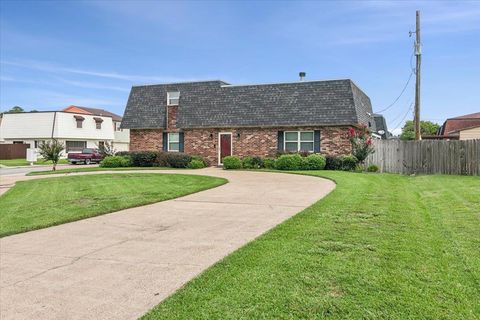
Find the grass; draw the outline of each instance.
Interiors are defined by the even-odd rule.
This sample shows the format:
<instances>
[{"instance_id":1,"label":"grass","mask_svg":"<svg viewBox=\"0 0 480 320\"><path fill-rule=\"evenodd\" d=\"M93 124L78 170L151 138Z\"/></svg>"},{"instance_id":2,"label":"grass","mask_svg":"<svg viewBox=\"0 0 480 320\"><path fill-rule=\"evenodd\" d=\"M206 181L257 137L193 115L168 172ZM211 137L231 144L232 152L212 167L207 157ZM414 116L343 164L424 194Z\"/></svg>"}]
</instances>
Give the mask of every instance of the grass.
<instances>
[{"instance_id":1,"label":"grass","mask_svg":"<svg viewBox=\"0 0 480 320\"><path fill-rule=\"evenodd\" d=\"M24 159L13 159L9 160L0 160L0 165L9 166L29 166L31 162L29 162ZM50 161L39 160L33 163L36 165L47 165L52 164L51 161ZM60 159L58 164L67 164L69 163L67 159Z\"/></svg>"},{"instance_id":2,"label":"grass","mask_svg":"<svg viewBox=\"0 0 480 320\"><path fill-rule=\"evenodd\" d=\"M163 167L122 167L114 168L94 167L90 167L86 166L86 167L71 168L65 169L58 169L55 171L51 170L41 171L36 171L28 173L27 176L44 175L60 174L71 173L81 172L100 171L117 171L140 170L164 170L173 169L175 168Z\"/></svg>"},{"instance_id":3,"label":"grass","mask_svg":"<svg viewBox=\"0 0 480 320\"><path fill-rule=\"evenodd\" d=\"M420 176L414 177L384 174L362 174L327 171L301 173L326 177L337 181L337 188L325 198L227 257L190 282L146 315L144 319L480 319L480 179L476 177L448 176Z\"/></svg>"},{"instance_id":4,"label":"grass","mask_svg":"<svg viewBox=\"0 0 480 320\"><path fill-rule=\"evenodd\" d=\"M119 174L106 174L59 177L17 182L15 186L0 197L0 237L55 225L91 217L123 209L171 199L224 184L227 180L220 178L188 175L170 174L123 173Z\"/></svg>"}]
</instances>

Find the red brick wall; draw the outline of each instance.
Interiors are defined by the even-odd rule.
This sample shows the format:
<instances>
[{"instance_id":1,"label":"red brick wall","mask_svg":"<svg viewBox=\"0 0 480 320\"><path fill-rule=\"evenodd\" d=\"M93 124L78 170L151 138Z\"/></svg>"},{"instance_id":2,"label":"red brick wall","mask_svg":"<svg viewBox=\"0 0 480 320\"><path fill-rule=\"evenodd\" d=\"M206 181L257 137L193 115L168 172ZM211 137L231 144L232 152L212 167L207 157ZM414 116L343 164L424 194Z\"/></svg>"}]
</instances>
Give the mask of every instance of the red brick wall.
<instances>
[{"instance_id":1,"label":"red brick wall","mask_svg":"<svg viewBox=\"0 0 480 320\"><path fill-rule=\"evenodd\" d=\"M156 150L162 150L162 129L130 129L130 151Z\"/></svg>"},{"instance_id":2,"label":"red brick wall","mask_svg":"<svg viewBox=\"0 0 480 320\"><path fill-rule=\"evenodd\" d=\"M348 138L348 127L324 127L320 129L321 131L320 135L321 137L321 153L328 155L334 155L334 156L350 154L351 152L351 146L350 142Z\"/></svg>"},{"instance_id":3,"label":"red brick wall","mask_svg":"<svg viewBox=\"0 0 480 320\"><path fill-rule=\"evenodd\" d=\"M277 151L277 135L279 130L285 131L292 130L320 130L321 142L321 153L328 155L338 155L349 154L351 151L351 147L348 137L348 127L304 127L300 128L248 128L226 129L194 129L184 130L184 152L188 154L200 155L204 157L213 165L218 164L218 132L232 132L232 154L240 157L249 156L274 156ZM132 151L139 150L162 150L162 129L147 129L143 130L133 129L130 132L130 148Z\"/></svg>"},{"instance_id":4,"label":"red brick wall","mask_svg":"<svg viewBox=\"0 0 480 320\"><path fill-rule=\"evenodd\" d=\"M342 155L351 153L351 146L347 136L348 127L324 127L318 128L310 127L304 128L249 128L227 129L197 129L184 131L184 151L189 154L196 154L207 158L212 165L218 164L218 132L232 132L232 154L240 157L249 156L275 156L277 149L277 139L278 131L299 130L316 130L320 129L321 143L320 141L321 153L328 155Z\"/></svg>"},{"instance_id":5,"label":"red brick wall","mask_svg":"<svg viewBox=\"0 0 480 320\"><path fill-rule=\"evenodd\" d=\"M176 131L177 127L176 125L177 123L178 106L168 106L167 113L168 111L167 118L167 130L172 131Z\"/></svg>"}]
</instances>

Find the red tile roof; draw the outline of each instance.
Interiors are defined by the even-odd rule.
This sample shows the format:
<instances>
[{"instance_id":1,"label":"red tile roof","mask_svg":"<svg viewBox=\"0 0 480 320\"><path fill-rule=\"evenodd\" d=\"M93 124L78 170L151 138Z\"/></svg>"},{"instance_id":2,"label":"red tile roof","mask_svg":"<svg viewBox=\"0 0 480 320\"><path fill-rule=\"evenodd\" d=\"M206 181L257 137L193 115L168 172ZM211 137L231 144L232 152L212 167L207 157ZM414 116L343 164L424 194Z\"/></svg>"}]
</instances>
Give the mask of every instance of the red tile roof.
<instances>
[{"instance_id":1,"label":"red tile roof","mask_svg":"<svg viewBox=\"0 0 480 320\"><path fill-rule=\"evenodd\" d=\"M101 116L105 116L112 117L113 122L114 121L122 121L122 117L118 115L108 111L101 109L78 106L71 105L62 110L62 111L71 112L81 113L94 115Z\"/></svg>"}]
</instances>

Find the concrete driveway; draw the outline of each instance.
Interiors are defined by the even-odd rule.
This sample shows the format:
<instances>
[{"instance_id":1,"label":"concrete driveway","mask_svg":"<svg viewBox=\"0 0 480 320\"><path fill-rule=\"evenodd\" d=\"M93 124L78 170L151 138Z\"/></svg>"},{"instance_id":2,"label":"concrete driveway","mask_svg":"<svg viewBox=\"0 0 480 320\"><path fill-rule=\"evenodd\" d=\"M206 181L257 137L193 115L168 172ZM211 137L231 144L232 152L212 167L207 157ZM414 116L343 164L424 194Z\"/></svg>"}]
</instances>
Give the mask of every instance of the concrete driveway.
<instances>
[{"instance_id":1,"label":"concrete driveway","mask_svg":"<svg viewBox=\"0 0 480 320\"><path fill-rule=\"evenodd\" d=\"M227 255L318 200L334 189L334 183L328 180L308 176L274 173L237 171L226 171L214 168L180 172L225 177L230 183L216 188L172 200L130 209L45 229L6 237L0 240L1 319L134 319L142 315L194 277ZM165 171L161 173L175 173L175 171Z\"/></svg>"}]
</instances>

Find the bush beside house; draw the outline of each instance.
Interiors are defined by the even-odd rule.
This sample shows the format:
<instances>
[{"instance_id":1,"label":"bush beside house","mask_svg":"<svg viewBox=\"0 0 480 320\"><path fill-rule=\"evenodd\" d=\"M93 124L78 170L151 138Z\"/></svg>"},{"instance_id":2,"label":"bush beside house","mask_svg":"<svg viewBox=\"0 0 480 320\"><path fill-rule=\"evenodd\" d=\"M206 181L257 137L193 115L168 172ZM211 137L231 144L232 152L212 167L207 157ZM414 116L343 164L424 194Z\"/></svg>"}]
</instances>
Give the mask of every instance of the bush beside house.
<instances>
[{"instance_id":1,"label":"bush beside house","mask_svg":"<svg viewBox=\"0 0 480 320\"><path fill-rule=\"evenodd\" d=\"M107 156L100 164L101 167L160 167L183 168L190 168L194 169L206 167L208 164L205 159L199 156L191 156L183 153L175 152L138 151L125 151L121 152L117 152L115 156Z\"/></svg>"}]
</instances>

